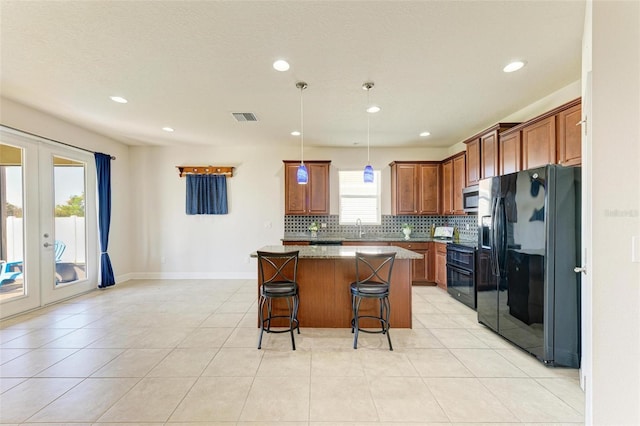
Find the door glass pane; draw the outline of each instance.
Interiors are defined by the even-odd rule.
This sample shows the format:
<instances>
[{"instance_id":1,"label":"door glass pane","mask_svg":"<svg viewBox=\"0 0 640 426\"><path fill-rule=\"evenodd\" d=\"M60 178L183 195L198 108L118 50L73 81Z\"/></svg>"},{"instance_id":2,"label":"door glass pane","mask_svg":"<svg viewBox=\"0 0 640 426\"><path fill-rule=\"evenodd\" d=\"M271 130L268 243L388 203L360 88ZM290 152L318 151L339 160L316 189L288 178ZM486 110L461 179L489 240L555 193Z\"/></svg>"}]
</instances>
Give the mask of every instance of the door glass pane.
<instances>
[{"instance_id":1,"label":"door glass pane","mask_svg":"<svg viewBox=\"0 0 640 426\"><path fill-rule=\"evenodd\" d=\"M23 149L5 144L0 144L0 302L27 294L23 272L24 268L24 234L23 211L24 201L23 178Z\"/></svg>"},{"instance_id":2,"label":"door glass pane","mask_svg":"<svg viewBox=\"0 0 640 426\"><path fill-rule=\"evenodd\" d=\"M64 285L86 279L86 249L85 198L85 164L74 160L54 156L54 196L55 238L54 245L55 281L56 286Z\"/></svg>"}]
</instances>

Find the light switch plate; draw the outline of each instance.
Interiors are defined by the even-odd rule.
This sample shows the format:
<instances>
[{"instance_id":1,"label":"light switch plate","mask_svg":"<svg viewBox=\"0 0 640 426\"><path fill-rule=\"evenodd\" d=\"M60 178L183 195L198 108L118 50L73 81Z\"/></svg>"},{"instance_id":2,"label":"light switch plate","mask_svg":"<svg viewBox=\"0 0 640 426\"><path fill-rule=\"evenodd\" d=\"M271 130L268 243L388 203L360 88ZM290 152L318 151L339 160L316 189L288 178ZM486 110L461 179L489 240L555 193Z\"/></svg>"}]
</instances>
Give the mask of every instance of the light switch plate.
<instances>
[{"instance_id":1,"label":"light switch plate","mask_svg":"<svg viewBox=\"0 0 640 426\"><path fill-rule=\"evenodd\" d=\"M640 236L632 236L631 247L631 261L636 263L640 263Z\"/></svg>"}]
</instances>

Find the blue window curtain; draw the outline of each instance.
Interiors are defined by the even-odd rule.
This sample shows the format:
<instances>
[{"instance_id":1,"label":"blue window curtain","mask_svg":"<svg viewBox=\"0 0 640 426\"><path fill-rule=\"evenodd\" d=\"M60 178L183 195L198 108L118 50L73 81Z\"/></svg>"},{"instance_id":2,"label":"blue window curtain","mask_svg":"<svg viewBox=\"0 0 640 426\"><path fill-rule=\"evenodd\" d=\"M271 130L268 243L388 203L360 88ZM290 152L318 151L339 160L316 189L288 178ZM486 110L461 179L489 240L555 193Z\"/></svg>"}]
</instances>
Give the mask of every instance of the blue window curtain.
<instances>
[{"instance_id":1,"label":"blue window curtain","mask_svg":"<svg viewBox=\"0 0 640 426\"><path fill-rule=\"evenodd\" d=\"M105 288L115 284L115 280L113 271L109 256L107 252L110 225L111 205L111 174L110 169L112 156L100 153L95 153L95 157L97 173L98 193L98 220L101 251L101 258L100 281L99 288Z\"/></svg>"},{"instance_id":2,"label":"blue window curtain","mask_svg":"<svg viewBox=\"0 0 640 426\"><path fill-rule=\"evenodd\" d=\"M228 214L227 199L226 175L211 175L189 174L186 177L186 215L211 214Z\"/></svg>"}]
</instances>

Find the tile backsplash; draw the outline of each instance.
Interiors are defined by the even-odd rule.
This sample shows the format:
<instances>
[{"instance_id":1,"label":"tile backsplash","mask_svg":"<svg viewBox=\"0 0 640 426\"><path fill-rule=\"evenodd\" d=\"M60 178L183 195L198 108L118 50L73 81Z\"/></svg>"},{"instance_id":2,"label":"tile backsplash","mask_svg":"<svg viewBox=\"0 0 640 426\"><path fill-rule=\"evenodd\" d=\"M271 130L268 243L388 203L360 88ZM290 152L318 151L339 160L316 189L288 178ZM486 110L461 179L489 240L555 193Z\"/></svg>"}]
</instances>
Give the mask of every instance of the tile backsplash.
<instances>
[{"instance_id":1,"label":"tile backsplash","mask_svg":"<svg viewBox=\"0 0 640 426\"><path fill-rule=\"evenodd\" d=\"M468 240L473 240L477 239L477 216L472 215L456 216L402 216L382 215L382 225L363 225L366 233L401 233L401 227L403 223L410 223L413 227L413 232L420 234L427 234L432 224L439 226L453 226L458 228L459 232L460 238ZM285 234L291 234L308 232L308 226L315 221L320 224L326 223L326 228L321 228L319 232L328 234L343 233L353 233L357 228L353 225L339 225L339 215L307 216L286 215L284 218L284 230Z\"/></svg>"}]
</instances>

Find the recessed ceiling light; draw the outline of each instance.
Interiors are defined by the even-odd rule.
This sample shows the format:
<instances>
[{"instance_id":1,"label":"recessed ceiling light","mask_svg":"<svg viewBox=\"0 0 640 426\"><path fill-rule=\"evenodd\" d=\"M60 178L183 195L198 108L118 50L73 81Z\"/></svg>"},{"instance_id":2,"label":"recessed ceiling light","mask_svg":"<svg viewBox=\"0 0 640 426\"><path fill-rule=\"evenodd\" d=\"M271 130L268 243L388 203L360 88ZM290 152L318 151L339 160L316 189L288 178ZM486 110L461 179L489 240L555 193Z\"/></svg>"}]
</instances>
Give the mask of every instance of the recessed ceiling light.
<instances>
[{"instance_id":1,"label":"recessed ceiling light","mask_svg":"<svg viewBox=\"0 0 640 426\"><path fill-rule=\"evenodd\" d=\"M366 111L369 113L376 113L380 111L381 109L381 107L377 105L372 105L368 107L367 106Z\"/></svg>"},{"instance_id":2,"label":"recessed ceiling light","mask_svg":"<svg viewBox=\"0 0 640 426\"><path fill-rule=\"evenodd\" d=\"M127 99L124 98L119 96L111 96L110 99L115 102L124 104L128 102Z\"/></svg>"},{"instance_id":3,"label":"recessed ceiling light","mask_svg":"<svg viewBox=\"0 0 640 426\"><path fill-rule=\"evenodd\" d=\"M293 136L300 136L301 133L298 131L292 131L291 134Z\"/></svg>"},{"instance_id":4,"label":"recessed ceiling light","mask_svg":"<svg viewBox=\"0 0 640 426\"><path fill-rule=\"evenodd\" d=\"M284 60L280 59L281 60L276 60L273 64L273 68L277 70L282 72L287 71L289 70L290 66L288 62Z\"/></svg>"},{"instance_id":5,"label":"recessed ceiling light","mask_svg":"<svg viewBox=\"0 0 640 426\"><path fill-rule=\"evenodd\" d=\"M167 132L174 132L174 129L170 127L164 127L161 129Z\"/></svg>"},{"instance_id":6,"label":"recessed ceiling light","mask_svg":"<svg viewBox=\"0 0 640 426\"><path fill-rule=\"evenodd\" d=\"M526 63L523 61L513 61L505 66L503 69L504 72L507 73L513 72L518 70L522 68Z\"/></svg>"},{"instance_id":7,"label":"recessed ceiling light","mask_svg":"<svg viewBox=\"0 0 640 426\"><path fill-rule=\"evenodd\" d=\"M419 136L424 137L430 136L430 132L426 131L425 132L421 132L419 135Z\"/></svg>"}]
</instances>

